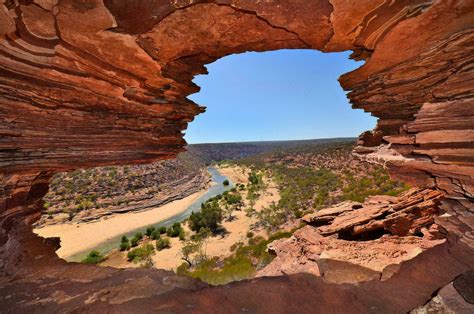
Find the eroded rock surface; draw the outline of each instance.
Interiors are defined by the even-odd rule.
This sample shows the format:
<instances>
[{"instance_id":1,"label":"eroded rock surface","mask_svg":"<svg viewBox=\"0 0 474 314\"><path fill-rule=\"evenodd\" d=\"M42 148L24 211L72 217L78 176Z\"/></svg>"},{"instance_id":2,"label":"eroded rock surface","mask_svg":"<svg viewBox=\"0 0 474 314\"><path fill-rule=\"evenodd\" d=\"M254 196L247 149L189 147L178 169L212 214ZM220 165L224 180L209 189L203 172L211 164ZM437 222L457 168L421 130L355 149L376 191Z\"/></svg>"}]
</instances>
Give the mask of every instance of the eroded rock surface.
<instances>
[{"instance_id":1,"label":"eroded rock surface","mask_svg":"<svg viewBox=\"0 0 474 314\"><path fill-rule=\"evenodd\" d=\"M323 277L329 283L355 283L371 280L387 280L397 272L402 262L412 259L424 251L445 242L443 232L434 222L441 194L435 191L412 189L399 197L381 196L370 197L362 204L354 202L346 202L303 217L303 220L310 224L297 231L291 238L274 241L268 249L278 255L273 262L259 272L258 276L274 276L304 272Z\"/></svg>"},{"instance_id":2,"label":"eroded rock surface","mask_svg":"<svg viewBox=\"0 0 474 314\"><path fill-rule=\"evenodd\" d=\"M0 267L2 287L2 310L84 310L93 308L105 312L118 308L109 296L95 297L101 286L116 284L109 270L86 268L91 274L81 290L85 298L55 297L80 293L74 280L83 268L71 264L56 270L57 259L52 252L30 246L29 226L38 218L51 176L58 171L94 166L143 163L174 157L185 145L182 132L193 117L205 110L185 97L199 89L192 81L193 75L206 73L205 64L232 53L290 48L318 49L325 52L353 50L352 58L366 61L365 65L340 79L354 107L361 108L379 118L376 130L363 135L356 153L363 158L384 164L396 175L417 186L429 187L442 192L445 198L440 206L442 216L436 222L449 232L447 242L423 253L402 266L398 273L382 283L377 281L354 287L327 285L317 278L301 276L258 280L219 288L188 291L171 290L158 296L129 296L119 310L143 309L169 311L192 311L212 308L229 311L288 310L297 307L302 311L405 312L426 302L434 291L474 266L472 250L474 246L473 94L474 68L474 2L459 0L372 0L368 1L320 0L253 1L249 0L154 1L88 0L1 0L0 5L0 205ZM128 280L119 290L125 291L139 275L127 271ZM40 255L45 256L43 267L29 263ZM402 222L422 218L411 213L403 217ZM399 230L414 227L409 223ZM309 294L319 296L308 301Z\"/></svg>"},{"instance_id":3,"label":"eroded rock surface","mask_svg":"<svg viewBox=\"0 0 474 314\"><path fill-rule=\"evenodd\" d=\"M410 312L412 314L443 313L469 314L474 312L474 270L461 275L453 282L440 289L432 299L426 304Z\"/></svg>"}]
</instances>

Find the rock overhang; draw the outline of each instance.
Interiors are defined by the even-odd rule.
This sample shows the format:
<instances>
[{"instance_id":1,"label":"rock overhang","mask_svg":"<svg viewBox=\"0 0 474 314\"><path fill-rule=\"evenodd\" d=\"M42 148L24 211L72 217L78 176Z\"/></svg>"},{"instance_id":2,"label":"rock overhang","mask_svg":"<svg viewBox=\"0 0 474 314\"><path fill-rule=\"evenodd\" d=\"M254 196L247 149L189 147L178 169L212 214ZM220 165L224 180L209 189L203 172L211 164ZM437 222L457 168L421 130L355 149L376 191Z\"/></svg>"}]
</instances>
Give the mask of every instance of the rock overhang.
<instances>
[{"instance_id":1,"label":"rock overhang","mask_svg":"<svg viewBox=\"0 0 474 314\"><path fill-rule=\"evenodd\" d=\"M295 0L261 2L248 0L178 1L138 0L133 3L118 0L4 1L0 4L0 121L0 165L2 188L0 212L2 255L29 256L15 244L35 242L18 231L38 218L51 174L58 171L90 166L142 163L173 157L185 146L181 131L204 109L186 98L199 89L192 81L194 75L206 73L205 65L226 55L247 51L265 51L286 48L309 48L325 52L353 50L353 58L367 61L362 67L341 77L340 81L355 108L360 108L379 118L376 130L361 136L356 153L364 158L385 163L392 173L416 185L438 189L446 196L442 208L450 218L440 222L451 234L451 251L463 257L473 246L474 148L474 70L472 66L474 51L474 3L469 1L441 0L437 1L379 0L350 1L342 0L315 1ZM3 263L2 274L11 274L25 266L15 258Z\"/></svg>"}]
</instances>

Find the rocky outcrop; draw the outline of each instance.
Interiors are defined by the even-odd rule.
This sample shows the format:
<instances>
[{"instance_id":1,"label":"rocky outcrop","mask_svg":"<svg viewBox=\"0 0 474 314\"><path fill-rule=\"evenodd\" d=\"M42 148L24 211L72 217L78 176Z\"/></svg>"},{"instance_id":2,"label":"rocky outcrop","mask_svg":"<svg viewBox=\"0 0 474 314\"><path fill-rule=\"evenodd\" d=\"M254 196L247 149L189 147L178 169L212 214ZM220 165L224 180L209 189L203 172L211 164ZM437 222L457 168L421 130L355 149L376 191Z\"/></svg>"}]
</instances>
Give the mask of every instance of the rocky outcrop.
<instances>
[{"instance_id":1,"label":"rocky outcrop","mask_svg":"<svg viewBox=\"0 0 474 314\"><path fill-rule=\"evenodd\" d=\"M277 256L268 266L259 271L259 276L275 276L305 272L324 277L325 281L333 283L355 283L371 280L387 280L399 271L401 263L414 258L424 251L445 242L443 231L434 223L440 201L441 193L434 191L413 189L398 197L382 196L369 197L365 203L345 202L333 207L324 209L303 218L309 225L297 231L291 238L275 241L267 248Z\"/></svg>"},{"instance_id":2,"label":"rocky outcrop","mask_svg":"<svg viewBox=\"0 0 474 314\"><path fill-rule=\"evenodd\" d=\"M302 276L258 280L217 289L188 291L171 290L159 295L124 295L121 309L130 310L147 306L166 311L193 311L212 306L217 309L257 311L261 309L284 311L296 306L302 311L404 312L426 302L434 291L473 266L474 228L473 115L474 2L458 0L372 0L368 1L324 0L251 1L244 0L155 1L86 0L1 0L0 5L0 200L1 308L11 310L15 308L66 311L92 309L107 311L118 308L112 296L131 289L133 280L125 281L113 291L100 288L115 282L108 270L86 268L91 276L77 288L78 275L85 269L75 265L65 265L57 272L54 253L31 246L29 226L38 218L51 177L55 172L93 166L145 163L174 157L184 147L182 132L193 117L205 110L185 97L199 89L192 81L193 75L206 73L205 64L232 53L293 48L317 49L325 52L351 50L354 59L367 61L363 66L340 79L354 107L370 112L379 119L376 131L363 135L356 153L365 159L383 163L396 175L416 185L436 189L446 196L439 208L443 214L437 221L448 233L448 242L423 253L400 269L397 275L382 283L370 283L350 288L324 284L321 280ZM42 268L27 262L48 255ZM121 273L129 279L139 277L138 272ZM308 302L310 292L319 296ZM154 283L150 282L147 291L151 291Z\"/></svg>"},{"instance_id":3,"label":"rocky outcrop","mask_svg":"<svg viewBox=\"0 0 474 314\"><path fill-rule=\"evenodd\" d=\"M442 193L437 191L429 190L421 190L416 188L403 193L399 197L383 196L371 196L362 204L350 201L343 203L331 208L324 209L315 213L303 217L303 221L311 225L317 225L319 233L324 236L338 234L340 238L355 238L369 239L373 235L384 233L401 236L421 234L423 228L427 228L434 223L435 217L439 212L439 205L441 202Z\"/></svg>"}]
</instances>

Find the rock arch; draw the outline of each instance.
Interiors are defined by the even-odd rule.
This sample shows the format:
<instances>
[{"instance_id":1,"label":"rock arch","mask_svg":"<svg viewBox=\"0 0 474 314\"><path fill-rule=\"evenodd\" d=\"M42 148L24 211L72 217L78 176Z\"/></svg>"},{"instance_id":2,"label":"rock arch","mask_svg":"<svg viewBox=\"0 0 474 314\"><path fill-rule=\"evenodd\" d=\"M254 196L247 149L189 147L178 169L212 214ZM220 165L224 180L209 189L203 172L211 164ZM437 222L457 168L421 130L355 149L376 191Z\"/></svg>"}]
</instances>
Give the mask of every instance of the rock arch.
<instances>
[{"instance_id":1,"label":"rock arch","mask_svg":"<svg viewBox=\"0 0 474 314\"><path fill-rule=\"evenodd\" d=\"M2 0L0 6L0 174L2 190L0 196L0 261L2 307L16 306L24 310L33 307L43 309L128 309L199 310L212 305L217 310L285 310L297 306L302 310L339 310L406 311L425 302L434 291L474 265L474 204L474 2L458 0L365 0L356 2L344 0L211 0L187 1L137 0L132 3L121 0ZM364 66L341 77L340 81L355 108L361 108L379 118L376 130L362 134L355 153L366 159L385 163L392 173L420 186L428 186L441 190L445 195L443 209L446 213L439 223L449 231L450 241L446 246L436 249L405 265L398 275L384 283L372 282L358 286L333 286L306 275L257 280L213 289L166 272L122 271L66 264L53 254L54 242L45 247L28 227L39 216L49 179L54 172L101 165L144 163L175 156L185 145L181 131L204 109L185 97L199 90L191 81L194 75L206 73L205 65L225 55L247 51L268 51L282 48L310 48L326 52L352 50L354 59L367 61ZM347 304L335 302L336 296Z\"/></svg>"}]
</instances>

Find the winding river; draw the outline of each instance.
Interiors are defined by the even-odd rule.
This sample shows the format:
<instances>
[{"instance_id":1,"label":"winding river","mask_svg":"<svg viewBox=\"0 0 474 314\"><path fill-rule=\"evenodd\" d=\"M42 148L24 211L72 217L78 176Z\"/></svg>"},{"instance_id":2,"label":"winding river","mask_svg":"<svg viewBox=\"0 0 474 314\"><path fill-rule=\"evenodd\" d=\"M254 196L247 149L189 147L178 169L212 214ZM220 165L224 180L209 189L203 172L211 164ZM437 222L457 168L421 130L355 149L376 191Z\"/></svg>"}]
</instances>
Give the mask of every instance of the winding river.
<instances>
[{"instance_id":1,"label":"winding river","mask_svg":"<svg viewBox=\"0 0 474 314\"><path fill-rule=\"evenodd\" d=\"M212 182L210 187L207 192L200 197L190 205L183 211L167 219L158 221L145 221L142 227L133 229L125 233L107 240L95 247L94 250L100 251L102 254L106 254L118 247L122 236L125 235L130 238L134 236L135 233L140 232L144 233L145 229L149 226L153 226L157 228L164 226L167 227L176 222L180 222L188 218L192 212L198 212L201 208L201 204L214 197L234 187L234 183L228 178L224 176L214 167L208 167L208 171L212 177ZM86 250L65 258L68 262L79 262L84 259L91 250ZM224 186L223 183L226 179L231 183L227 186Z\"/></svg>"}]
</instances>

